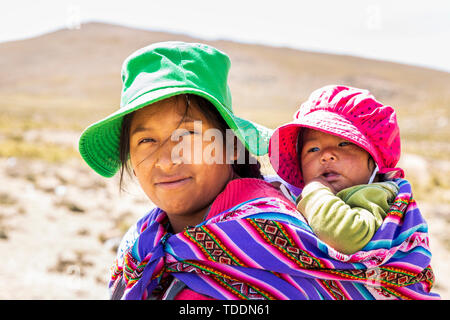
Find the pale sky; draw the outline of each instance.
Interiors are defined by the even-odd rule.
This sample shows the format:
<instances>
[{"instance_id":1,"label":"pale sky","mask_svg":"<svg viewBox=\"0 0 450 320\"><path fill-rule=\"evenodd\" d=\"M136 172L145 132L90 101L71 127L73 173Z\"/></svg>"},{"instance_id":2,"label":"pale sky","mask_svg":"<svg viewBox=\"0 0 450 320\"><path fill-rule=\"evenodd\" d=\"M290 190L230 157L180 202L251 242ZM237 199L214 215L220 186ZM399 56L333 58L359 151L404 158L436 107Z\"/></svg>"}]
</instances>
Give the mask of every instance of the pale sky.
<instances>
[{"instance_id":1,"label":"pale sky","mask_svg":"<svg viewBox=\"0 0 450 320\"><path fill-rule=\"evenodd\" d=\"M63 28L82 28L84 22L93 21L113 23L149 30L168 31L187 34L205 39L227 39L243 42L285 46L300 49L341 54L347 54L429 67L450 72L450 0L305 0L229 0L225 1L207 0L125 0L119 1L107 0L15 0L2 3L0 14L0 42L27 38Z\"/></svg>"}]
</instances>

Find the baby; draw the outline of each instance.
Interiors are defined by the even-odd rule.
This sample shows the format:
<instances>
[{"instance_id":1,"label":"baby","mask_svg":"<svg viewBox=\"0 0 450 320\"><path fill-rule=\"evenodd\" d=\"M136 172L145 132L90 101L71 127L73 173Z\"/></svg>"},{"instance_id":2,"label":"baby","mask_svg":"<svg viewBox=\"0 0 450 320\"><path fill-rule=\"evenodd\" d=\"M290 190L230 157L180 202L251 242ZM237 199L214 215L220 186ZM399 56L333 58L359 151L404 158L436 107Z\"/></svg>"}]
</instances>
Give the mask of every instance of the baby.
<instances>
[{"instance_id":1,"label":"baby","mask_svg":"<svg viewBox=\"0 0 450 320\"><path fill-rule=\"evenodd\" d=\"M312 229L320 239L338 251L347 254L352 254L362 249L371 239L382 223L399 190L398 185L391 179L403 176L403 171L395 167L400 157L400 141L399 130L394 109L380 103L367 91L349 87L331 85L316 90L295 114L294 121L278 128L271 139L270 156L271 162L280 177L287 182L303 190L297 199L297 208L307 220Z\"/></svg>"}]
</instances>

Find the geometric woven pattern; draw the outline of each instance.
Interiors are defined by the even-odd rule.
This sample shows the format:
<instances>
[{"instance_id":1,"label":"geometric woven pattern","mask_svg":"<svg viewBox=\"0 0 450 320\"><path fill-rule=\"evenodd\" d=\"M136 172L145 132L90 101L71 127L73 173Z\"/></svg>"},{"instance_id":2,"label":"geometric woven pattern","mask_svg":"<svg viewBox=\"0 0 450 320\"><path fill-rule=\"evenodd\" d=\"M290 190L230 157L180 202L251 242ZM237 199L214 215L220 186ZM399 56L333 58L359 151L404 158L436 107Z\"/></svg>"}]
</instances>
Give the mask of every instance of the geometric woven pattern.
<instances>
[{"instance_id":1,"label":"geometric woven pattern","mask_svg":"<svg viewBox=\"0 0 450 320\"><path fill-rule=\"evenodd\" d=\"M431 257L426 224L412 197L410 187L406 180L398 179L399 193L382 224L364 249L352 255L341 254L320 240L300 217L294 206L277 197L262 197L251 200L219 214L199 225L187 228L178 234L170 234L167 229L167 215L160 209L155 209L137 223L135 229L138 233L137 240L124 249L124 255L118 256L112 272L110 288L120 287L116 282L125 281L126 288L121 296L126 299L144 299L161 291L170 274L198 293L218 299L384 299L439 299L438 295L431 292L434 281L434 275L430 266Z\"/></svg>"},{"instance_id":2,"label":"geometric woven pattern","mask_svg":"<svg viewBox=\"0 0 450 320\"><path fill-rule=\"evenodd\" d=\"M315 269L323 267L319 259L315 258L311 255L297 247L296 243L291 239L289 237L287 232L279 222L266 219L251 219L250 222L266 241L285 254L298 264L300 267L310 269Z\"/></svg>"},{"instance_id":3,"label":"geometric woven pattern","mask_svg":"<svg viewBox=\"0 0 450 320\"><path fill-rule=\"evenodd\" d=\"M228 275L225 275L211 267L202 266L202 265L196 262L186 261L180 262L172 263L167 267L168 272L178 272L195 273L209 276L209 278L217 284L225 289L230 293L236 296L236 298L241 299L259 300L274 299L268 293L261 289L251 285L239 279L235 279Z\"/></svg>"},{"instance_id":4,"label":"geometric woven pattern","mask_svg":"<svg viewBox=\"0 0 450 320\"><path fill-rule=\"evenodd\" d=\"M236 256L234 256L232 252L226 248L217 237L215 237L213 232L209 230L207 226L197 227L187 228L184 233L187 237L193 241L205 254L207 254L210 260L228 265L234 265L241 266L243 265Z\"/></svg>"}]
</instances>

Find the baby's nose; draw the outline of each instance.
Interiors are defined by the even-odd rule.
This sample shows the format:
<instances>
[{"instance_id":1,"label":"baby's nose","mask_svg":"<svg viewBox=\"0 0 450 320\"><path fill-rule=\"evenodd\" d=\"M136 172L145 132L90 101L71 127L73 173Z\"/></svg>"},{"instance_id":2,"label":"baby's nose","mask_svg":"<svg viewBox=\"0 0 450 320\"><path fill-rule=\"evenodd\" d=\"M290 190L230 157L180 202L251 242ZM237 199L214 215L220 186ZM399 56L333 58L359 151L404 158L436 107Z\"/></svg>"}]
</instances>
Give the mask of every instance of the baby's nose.
<instances>
[{"instance_id":1,"label":"baby's nose","mask_svg":"<svg viewBox=\"0 0 450 320\"><path fill-rule=\"evenodd\" d=\"M322 154L321 158L321 162L336 161L337 159L337 158L336 154L330 151L324 151Z\"/></svg>"}]
</instances>

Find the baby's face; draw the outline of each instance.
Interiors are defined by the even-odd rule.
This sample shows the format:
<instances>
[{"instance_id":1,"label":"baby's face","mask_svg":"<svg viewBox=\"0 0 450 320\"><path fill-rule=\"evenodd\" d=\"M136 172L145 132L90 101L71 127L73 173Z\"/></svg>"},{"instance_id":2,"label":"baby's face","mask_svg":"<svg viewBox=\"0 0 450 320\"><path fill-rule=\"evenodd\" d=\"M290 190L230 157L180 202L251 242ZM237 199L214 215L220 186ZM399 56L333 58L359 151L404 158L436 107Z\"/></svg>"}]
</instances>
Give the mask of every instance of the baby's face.
<instances>
[{"instance_id":1,"label":"baby's face","mask_svg":"<svg viewBox=\"0 0 450 320\"><path fill-rule=\"evenodd\" d=\"M356 185L363 184L367 184L374 168L374 163L368 152L349 141L339 137L319 131L305 128L301 130L302 138L302 148L300 157L302 173L305 185L314 180L322 181L326 184L332 186L334 192L338 192L346 188Z\"/></svg>"}]
</instances>

